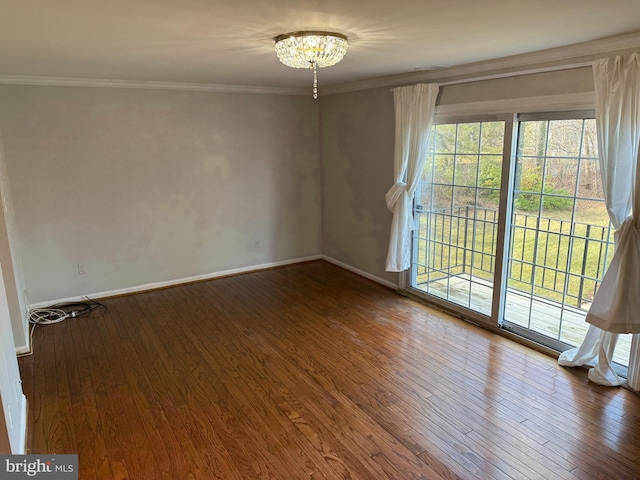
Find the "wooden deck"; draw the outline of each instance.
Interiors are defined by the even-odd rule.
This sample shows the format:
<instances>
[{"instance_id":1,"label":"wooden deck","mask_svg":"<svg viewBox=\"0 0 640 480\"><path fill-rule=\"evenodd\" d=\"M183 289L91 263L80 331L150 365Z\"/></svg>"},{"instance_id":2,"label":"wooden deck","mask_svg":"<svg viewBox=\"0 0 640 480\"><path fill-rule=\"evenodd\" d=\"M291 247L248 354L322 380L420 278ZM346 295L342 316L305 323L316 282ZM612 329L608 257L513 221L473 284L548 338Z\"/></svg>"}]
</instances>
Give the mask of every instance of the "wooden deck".
<instances>
[{"instance_id":1,"label":"wooden deck","mask_svg":"<svg viewBox=\"0 0 640 480\"><path fill-rule=\"evenodd\" d=\"M581 344L589 326L585 321L588 305L583 305L584 310L568 307L563 308L560 304L541 298L528 296L511 288L507 293L505 308L505 319L513 323L574 346ZM486 315L490 315L492 302L493 288L491 283L476 277L470 285L470 275L459 275L436 281L420 284L417 288L441 298L447 298L448 291L450 301L477 311ZM621 335L614 354L614 361L627 367L631 343L631 335Z\"/></svg>"}]
</instances>

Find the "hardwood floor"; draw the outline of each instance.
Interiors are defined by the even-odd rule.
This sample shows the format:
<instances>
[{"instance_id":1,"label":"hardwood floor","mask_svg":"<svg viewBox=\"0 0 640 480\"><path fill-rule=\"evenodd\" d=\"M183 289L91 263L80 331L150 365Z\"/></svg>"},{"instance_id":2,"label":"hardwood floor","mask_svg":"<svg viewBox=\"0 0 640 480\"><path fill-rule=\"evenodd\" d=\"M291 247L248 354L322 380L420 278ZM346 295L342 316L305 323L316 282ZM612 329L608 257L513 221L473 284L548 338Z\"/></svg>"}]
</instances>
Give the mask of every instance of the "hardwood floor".
<instances>
[{"instance_id":1,"label":"hardwood floor","mask_svg":"<svg viewBox=\"0 0 640 480\"><path fill-rule=\"evenodd\" d=\"M106 300L108 311L35 329L33 355L19 359L30 410L29 453L79 453L80 479L197 479L304 478L549 479L640 479L640 396L623 389L600 387L588 382L584 371L557 367L555 360L498 336L430 310L387 289L320 261Z\"/></svg>"}]
</instances>

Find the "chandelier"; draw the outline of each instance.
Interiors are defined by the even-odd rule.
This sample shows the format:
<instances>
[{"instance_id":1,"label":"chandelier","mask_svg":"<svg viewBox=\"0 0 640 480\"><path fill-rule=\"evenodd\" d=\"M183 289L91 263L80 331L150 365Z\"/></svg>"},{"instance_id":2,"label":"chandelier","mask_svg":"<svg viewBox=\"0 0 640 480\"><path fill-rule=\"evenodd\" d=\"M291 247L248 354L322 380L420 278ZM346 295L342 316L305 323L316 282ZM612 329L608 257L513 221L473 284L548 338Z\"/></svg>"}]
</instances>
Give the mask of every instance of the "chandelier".
<instances>
[{"instance_id":1,"label":"chandelier","mask_svg":"<svg viewBox=\"0 0 640 480\"><path fill-rule=\"evenodd\" d=\"M304 68L313 70L313 97L317 99L318 93L317 69L337 64L344 56L348 47L347 36L338 33L319 31L302 31L283 34L275 37L275 48L277 56L282 63L293 68Z\"/></svg>"}]
</instances>

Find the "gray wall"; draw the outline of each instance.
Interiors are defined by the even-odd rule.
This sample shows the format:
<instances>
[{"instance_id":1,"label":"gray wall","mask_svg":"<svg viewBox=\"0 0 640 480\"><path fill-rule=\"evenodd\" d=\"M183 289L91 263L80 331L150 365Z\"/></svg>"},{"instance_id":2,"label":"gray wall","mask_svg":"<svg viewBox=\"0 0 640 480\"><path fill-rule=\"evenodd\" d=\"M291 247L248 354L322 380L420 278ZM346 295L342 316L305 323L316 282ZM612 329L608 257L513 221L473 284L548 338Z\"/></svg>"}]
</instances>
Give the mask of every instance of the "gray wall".
<instances>
[{"instance_id":1,"label":"gray wall","mask_svg":"<svg viewBox=\"0 0 640 480\"><path fill-rule=\"evenodd\" d=\"M0 130L3 135L29 301L34 303L178 279L321 254L319 126L318 104L308 97L128 89L23 86L0 86ZM87 274L78 274L78 263L83 264Z\"/></svg>"},{"instance_id":2,"label":"gray wall","mask_svg":"<svg viewBox=\"0 0 640 480\"><path fill-rule=\"evenodd\" d=\"M394 117L393 95L388 88L334 95L321 99L321 130L323 177L323 254L331 258L361 270L388 282L397 284L398 274L384 272L392 214L386 207L384 196L393 183Z\"/></svg>"}]
</instances>

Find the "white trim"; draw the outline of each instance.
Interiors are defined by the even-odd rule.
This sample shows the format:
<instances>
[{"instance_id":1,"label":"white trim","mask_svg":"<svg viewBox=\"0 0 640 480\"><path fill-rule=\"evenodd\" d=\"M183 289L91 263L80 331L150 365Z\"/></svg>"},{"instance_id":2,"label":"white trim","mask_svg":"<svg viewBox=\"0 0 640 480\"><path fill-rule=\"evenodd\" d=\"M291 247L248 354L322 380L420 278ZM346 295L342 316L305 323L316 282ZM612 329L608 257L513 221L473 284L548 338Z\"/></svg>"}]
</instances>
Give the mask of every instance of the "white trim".
<instances>
[{"instance_id":1,"label":"white trim","mask_svg":"<svg viewBox=\"0 0 640 480\"><path fill-rule=\"evenodd\" d=\"M16 355L25 355L31 353L31 350L29 346L27 345L23 346L16 347L15 352L16 350Z\"/></svg>"},{"instance_id":2,"label":"white trim","mask_svg":"<svg viewBox=\"0 0 640 480\"><path fill-rule=\"evenodd\" d=\"M351 92L375 88L396 86L421 82L436 83L443 85L460 83L536 73L584 67L590 66L592 61L597 58L630 49L640 49L640 31L630 34L612 37L516 55L433 70L407 73L376 78L324 87L322 92L326 95Z\"/></svg>"},{"instance_id":3,"label":"white trim","mask_svg":"<svg viewBox=\"0 0 640 480\"><path fill-rule=\"evenodd\" d=\"M16 345L15 350L17 356L22 356L27 355L32 353L31 346L31 342L32 338L30 326L31 326L30 321L30 314L28 306L28 302L24 307L27 308L26 313L26 317L24 321L24 325L26 325L25 338L26 345Z\"/></svg>"},{"instance_id":4,"label":"white trim","mask_svg":"<svg viewBox=\"0 0 640 480\"><path fill-rule=\"evenodd\" d=\"M151 89L191 91L203 91L223 93L238 93L282 95L308 95L308 89L280 87L269 87L196 83L188 83L145 81L112 80L104 79L54 77L15 75L0 75L0 84L21 85L56 86L118 88Z\"/></svg>"},{"instance_id":5,"label":"white trim","mask_svg":"<svg viewBox=\"0 0 640 480\"><path fill-rule=\"evenodd\" d=\"M24 295L25 300L23 304L22 304L26 310L25 313L24 325L26 326L25 335L25 345L16 345L15 352L16 350L16 355L20 356L27 355L32 353L31 346L31 342L32 338L30 326L30 315L28 299L26 291L25 290Z\"/></svg>"},{"instance_id":6,"label":"white trim","mask_svg":"<svg viewBox=\"0 0 640 480\"><path fill-rule=\"evenodd\" d=\"M486 115L510 113L516 112L520 113L561 111L572 110L583 110L595 108L595 92L583 92L579 93L552 95L532 97L474 102L437 106L435 116L440 117L462 115Z\"/></svg>"},{"instance_id":7,"label":"white trim","mask_svg":"<svg viewBox=\"0 0 640 480\"><path fill-rule=\"evenodd\" d=\"M322 259L320 254L311 256L288 260L249 266L210 273L160 282L156 282L129 287L115 290L98 292L77 296L60 299L34 303L29 306L30 309L46 307L58 303L72 302L85 300L87 297L96 299L143 292L156 289L180 285L188 283L213 279L221 277L246 273L277 267Z\"/></svg>"},{"instance_id":8,"label":"white trim","mask_svg":"<svg viewBox=\"0 0 640 480\"><path fill-rule=\"evenodd\" d=\"M374 275L344 263L332 258L322 254L321 258L326 261L333 264L350 271L375 282L390 288L396 290L398 289L398 285Z\"/></svg>"},{"instance_id":9,"label":"white trim","mask_svg":"<svg viewBox=\"0 0 640 480\"><path fill-rule=\"evenodd\" d=\"M27 453L28 448L27 441L27 432L28 424L27 426L28 410L28 402L25 396L21 394L21 403L20 422L19 443L21 450L11 453L21 455Z\"/></svg>"}]
</instances>

